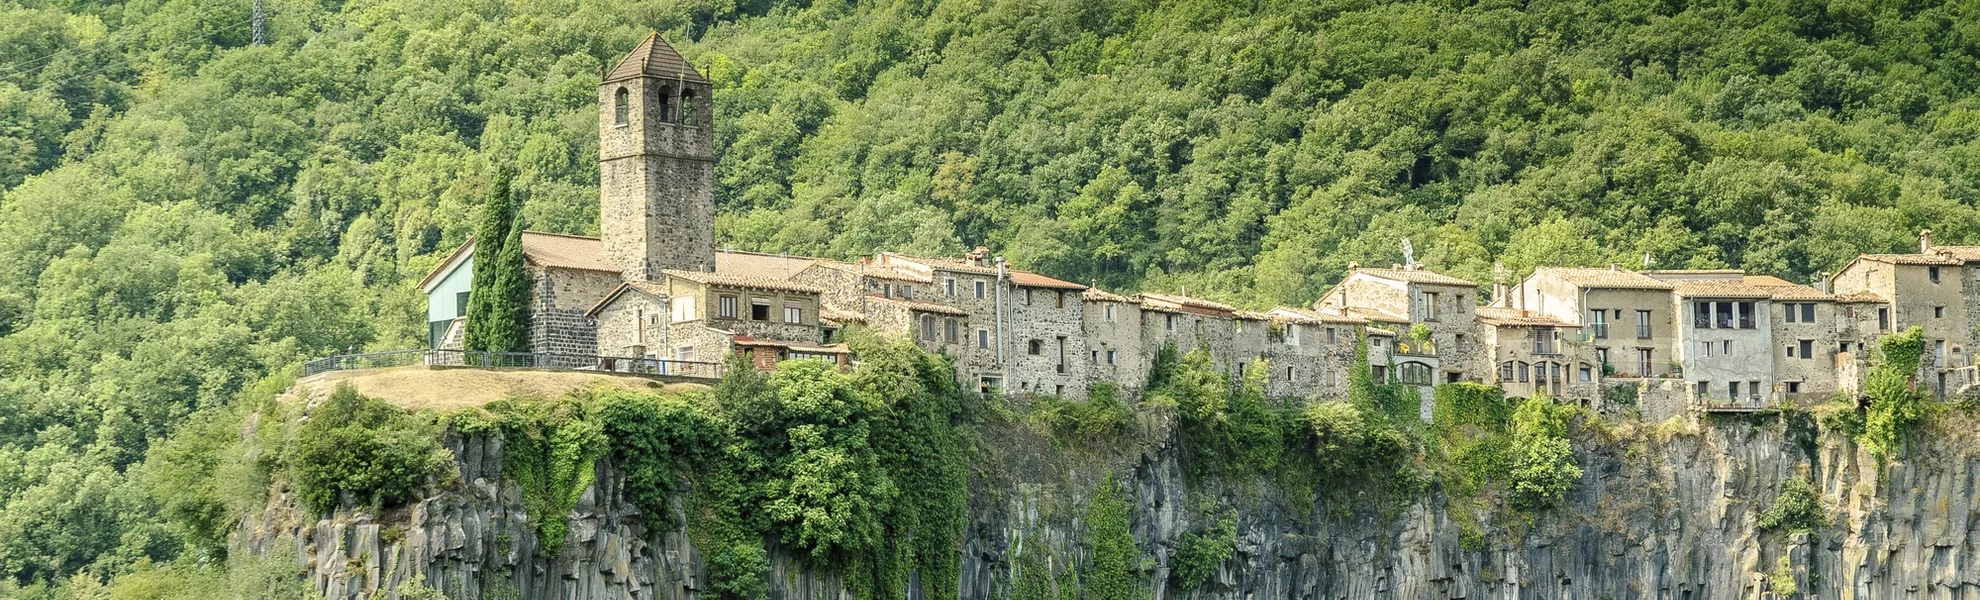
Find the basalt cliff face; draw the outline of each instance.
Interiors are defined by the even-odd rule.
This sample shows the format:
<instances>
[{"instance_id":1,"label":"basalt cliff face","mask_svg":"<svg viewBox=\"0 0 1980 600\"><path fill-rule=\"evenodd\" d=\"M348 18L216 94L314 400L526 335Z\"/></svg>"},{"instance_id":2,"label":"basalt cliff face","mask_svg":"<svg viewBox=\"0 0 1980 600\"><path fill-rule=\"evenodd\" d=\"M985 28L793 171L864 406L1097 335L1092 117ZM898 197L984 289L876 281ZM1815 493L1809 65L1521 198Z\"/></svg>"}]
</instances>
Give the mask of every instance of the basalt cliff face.
<instances>
[{"instance_id":1,"label":"basalt cliff face","mask_svg":"<svg viewBox=\"0 0 1980 600\"><path fill-rule=\"evenodd\" d=\"M1528 519L1486 516L1482 548L1470 549L1436 489L1412 499L1353 506L1326 493L1289 493L1264 483L1217 483L1188 477L1172 424L1159 414L1143 413L1132 444L1107 450L1067 448L1018 426L986 426L980 431L961 566L961 597L985 600L1008 597L1016 555L1026 544L1041 544L1046 562L1060 569L1082 560L1083 507L1102 481L1122 481L1145 580L1155 600L1183 597L1271 600L1398 598L1656 598L1689 599L1766 598L1780 592L1768 579L1792 579L1800 597L1850 599L1980 599L1980 545L1973 533L1980 519L1974 500L1980 479L1980 434L1964 416L1943 417L1916 435L1906 456L1883 467L1840 436L1821 432L1806 416L1581 428L1575 454L1586 474L1569 502ZM417 574L452 598L637 599L686 600L705 588L706 573L684 530L652 531L643 528L610 460L599 462L596 480L570 515L569 543L557 558L541 559L514 485L502 481L501 441L484 436L450 436L463 483L406 508L375 516L342 511L326 519L305 519L278 493L262 516L243 524L235 537L236 551L263 554L292 545L313 583L330 598L370 598ZM1236 522L1235 552L1200 589L1183 589L1169 573L1184 533L1206 528L1206 506L1225 507ZM1809 477L1822 494L1830 526L1810 535L1762 532L1755 523L1789 477ZM840 581L773 547L770 593L774 600L850 598Z\"/></svg>"}]
</instances>

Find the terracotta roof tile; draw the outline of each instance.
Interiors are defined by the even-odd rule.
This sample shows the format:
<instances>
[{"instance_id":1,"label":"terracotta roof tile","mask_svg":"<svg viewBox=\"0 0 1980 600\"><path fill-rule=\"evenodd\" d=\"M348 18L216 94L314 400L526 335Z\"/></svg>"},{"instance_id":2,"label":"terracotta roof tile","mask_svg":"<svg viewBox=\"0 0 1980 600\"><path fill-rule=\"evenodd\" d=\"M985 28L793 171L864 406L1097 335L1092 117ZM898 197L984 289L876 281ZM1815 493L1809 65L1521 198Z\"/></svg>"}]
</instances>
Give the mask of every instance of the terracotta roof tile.
<instances>
[{"instance_id":1,"label":"terracotta roof tile","mask_svg":"<svg viewBox=\"0 0 1980 600\"><path fill-rule=\"evenodd\" d=\"M1771 293L1771 297L1776 300L1815 301L1827 301L1835 299L1832 295L1810 286L1792 283L1778 277L1762 275L1749 275L1744 278L1745 283L1765 288Z\"/></svg>"},{"instance_id":2,"label":"terracotta roof tile","mask_svg":"<svg viewBox=\"0 0 1980 600\"><path fill-rule=\"evenodd\" d=\"M815 287L779 279L721 273L675 270L662 270L665 275L708 285L748 288L808 294L821 294L822 290Z\"/></svg>"},{"instance_id":3,"label":"terracotta roof tile","mask_svg":"<svg viewBox=\"0 0 1980 600\"><path fill-rule=\"evenodd\" d=\"M1128 303L1135 302L1129 298L1108 292L1095 288L1089 288L1082 293L1082 299L1089 301Z\"/></svg>"},{"instance_id":4,"label":"terracotta roof tile","mask_svg":"<svg viewBox=\"0 0 1980 600\"><path fill-rule=\"evenodd\" d=\"M850 322L866 322L866 316L858 312L831 308L823 308L820 312L820 318L841 323Z\"/></svg>"},{"instance_id":5,"label":"terracotta roof tile","mask_svg":"<svg viewBox=\"0 0 1980 600\"><path fill-rule=\"evenodd\" d=\"M586 317L594 317L597 313L613 303L627 291L637 290L664 299L670 297L664 285L652 282L624 282L603 298L586 312Z\"/></svg>"},{"instance_id":6,"label":"terracotta roof tile","mask_svg":"<svg viewBox=\"0 0 1980 600\"><path fill-rule=\"evenodd\" d=\"M1969 263L1980 262L1980 246L1933 246L1935 252L1953 259Z\"/></svg>"},{"instance_id":7,"label":"terracotta roof tile","mask_svg":"<svg viewBox=\"0 0 1980 600\"><path fill-rule=\"evenodd\" d=\"M718 251L715 256L716 262L716 272L721 273L771 279L787 279L823 260L815 258L750 252Z\"/></svg>"},{"instance_id":8,"label":"terracotta roof tile","mask_svg":"<svg viewBox=\"0 0 1980 600\"><path fill-rule=\"evenodd\" d=\"M669 44L654 31L604 76L603 81L613 81L642 76L648 76L707 83L707 79L699 73Z\"/></svg>"},{"instance_id":9,"label":"terracotta roof tile","mask_svg":"<svg viewBox=\"0 0 1980 600\"><path fill-rule=\"evenodd\" d=\"M868 296L864 300L887 304L915 311L949 315L968 316L968 312L962 309L934 303L897 298L891 298L874 295Z\"/></svg>"},{"instance_id":10,"label":"terracotta roof tile","mask_svg":"<svg viewBox=\"0 0 1980 600\"><path fill-rule=\"evenodd\" d=\"M1771 298L1774 292L1766 286L1749 285L1738 281L1701 280L1699 281L1680 281L1675 283L1675 294L1681 297L1696 298L1702 297L1713 298Z\"/></svg>"},{"instance_id":11,"label":"terracotta roof tile","mask_svg":"<svg viewBox=\"0 0 1980 600\"><path fill-rule=\"evenodd\" d=\"M1233 316L1237 309L1231 306L1198 298L1156 293L1144 293L1136 295L1145 309L1172 312L1186 312L1227 317Z\"/></svg>"},{"instance_id":12,"label":"terracotta roof tile","mask_svg":"<svg viewBox=\"0 0 1980 600\"><path fill-rule=\"evenodd\" d=\"M1898 265L1956 266L1964 264L1961 260L1938 254L1861 254L1859 259Z\"/></svg>"},{"instance_id":13,"label":"terracotta roof tile","mask_svg":"<svg viewBox=\"0 0 1980 600\"><path fill-rule=\"evenodd\" d=\"M994 266L984 266L967 260L950 258L922 257L894 254L888 254L890 258L916 263L935 269L981 274L994 275L997 271ZM1007 272L1012 283L1019 286L1077 290L1086 290L1088 286L1061 280L1023 270L1009 269Z\"/></svg>"},{"instance_id":14,"label":"terracotta roof tile","mask_svg":"<svg viewBox=\"0 0 1980 600\"><path fill-rule=\"evenodd\" d=\"M1521 309L1502 307L1487 306L1477 308L1475 313L1478 321L1489 325L1502 326L1542 326L1578 328L1577 324L1567 323L1553 317Z\"/></svg>"},{"instance_id":15,"label":"terracotta roof tile","mask_svg":"<svg viewBox=\"0 0 1980 600\"><path fill-rule=\"evenodd\" d=\"M598 238L526 231L522 236L525 258L534 264L548 268L557 268L615 273L620 270L606 260L601 243Z\"/></svg>"},{"instance_id":16,"label":"terracotta roof tile","mask_svg":"<svg viewBox=\"0 0 1980 600\"><path fill-rule=\"evenodd\" d=\"M1281 306L1273 309L1270 313L1273 317L1291 322L1362 325L1369 322L1368 318L1341 314L1326 313L1302 308Z\"/></svg>"},{"instance_id":17,"label":"terracotta roof tile","mask_svg":"<svg viewBox=\"0 0 1980 600\"><path fill-rule=\"evenodd\" d=\"M1358 268L1351 271L1349 275L1359 273L1389 280L1438 285L1467 286L1476 287L1476 283L1462 279L1419 269L1381 268Z\"/></svg>"},{"instance_id":18,"label":"terracotta roof tile","mask_svg":"<svg viewBox=\"0 0 1980 600\"><path fill-rule=\"evenodd\" d=\"M1886 299L1874 293L1866 291L1856 291L1835 295L1834 298L1838 303L1888 303Z\"/></svg>"},{"instance_id":19,"label":"terracotta roof tile","mask_svg":"<svg viewBox=\"0 0 1980 600\"><path fill-rule=\"evenodd\" d=\"M1557 267L1541 267L1536 269L1535 274L1548 274L1574 285L1585 288L1618 289L1669 290L1675 288L1671 282L1662 281L1633 271L1603 268Z\"/></svg>"}]
</instances>

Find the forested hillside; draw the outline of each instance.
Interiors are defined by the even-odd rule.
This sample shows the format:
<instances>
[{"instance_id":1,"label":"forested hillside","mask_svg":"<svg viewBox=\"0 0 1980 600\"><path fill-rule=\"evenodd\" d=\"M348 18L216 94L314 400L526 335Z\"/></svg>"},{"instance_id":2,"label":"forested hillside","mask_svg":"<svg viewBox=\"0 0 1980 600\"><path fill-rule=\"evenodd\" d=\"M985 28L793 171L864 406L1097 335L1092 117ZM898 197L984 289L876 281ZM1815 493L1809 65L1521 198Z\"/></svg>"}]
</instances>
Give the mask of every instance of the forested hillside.
<instances>
[{"instance_id":1,"label":"forested hillside","mask_svg":"<svg viewBox=\"0 0 1980 600\"><path fill-rule=\"evenodd\" d=\"M265 45L252 45L248 0L0 1L0 401L0 596L220 555L227 516L254 482L214 474L251 458L217 459L209 449L238 422L242 396L266 397L298 359L350 350L411 348L424 340L423 301L412 283L468 234L497 164L510 166L531 229L596 233L596 83L600 70L651 30L661 31L716 83L720 237L737 248L850 258L882 249L935 254L988 244L1021 266L1118 290L1179 289L1253 306L1310 301L1351 262L1391 264L1407 237L1428 267L1486 282L1498 261L1515 274L1536 264L1638 264L1646 253L1661 267L1739 267L1805 281L1861 252L1904 250L1923 227L1947 243L1980 243L1980 6L1970 2L1316 2L1021 0L772 3L759 0L270 1Z\"/></svg>"}]
</instances>

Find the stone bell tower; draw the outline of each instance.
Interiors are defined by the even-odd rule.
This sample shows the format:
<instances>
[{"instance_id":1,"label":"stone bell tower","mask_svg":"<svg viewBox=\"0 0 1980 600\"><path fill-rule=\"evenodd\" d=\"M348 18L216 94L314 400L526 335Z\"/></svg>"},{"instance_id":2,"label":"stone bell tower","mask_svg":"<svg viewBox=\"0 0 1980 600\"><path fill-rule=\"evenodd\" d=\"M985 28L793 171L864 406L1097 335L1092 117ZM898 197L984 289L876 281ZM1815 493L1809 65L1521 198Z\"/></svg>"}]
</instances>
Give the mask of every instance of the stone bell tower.
<instances>
[{"instance_id":1,"label":"stone bell tower","mask_svg":"<svg viewBox=\"0 0 1980 600\"><path fill-rule=\"evenodd\" d=\"M710 83L654 32L607 73L599 87L601 237L607 259L621 270L622 279L632 281L654 280L662 269L714 271L714 167Z\"/></svg>"}]
</instances>

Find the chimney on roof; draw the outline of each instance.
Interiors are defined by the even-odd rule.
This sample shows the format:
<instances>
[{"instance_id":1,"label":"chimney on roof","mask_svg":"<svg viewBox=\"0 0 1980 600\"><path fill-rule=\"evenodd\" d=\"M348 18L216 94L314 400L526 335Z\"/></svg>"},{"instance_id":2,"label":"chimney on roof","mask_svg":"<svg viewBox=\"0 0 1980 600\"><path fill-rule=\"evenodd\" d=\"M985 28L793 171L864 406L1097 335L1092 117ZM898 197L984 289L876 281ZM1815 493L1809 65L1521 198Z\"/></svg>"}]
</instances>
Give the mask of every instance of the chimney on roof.
<instances>
[{"instance_id":1,"label":"chimney on roof","mask_svg":"<svg viewBox=\"0 0 1980 600\"><path fill-rule=\"evenodd\" d=\"M1613 263L1610 266L1610 270L1613 272L1619 272L1619 264Z\"/></svg>"},{"instance_id":2,"label":"chimney on roof","mask_svg":"<svg viewBox=\"0 0 1980 600\"><path fill-rule=\"evenodd\" d=\"M1919 234L1920 254L1930 254L1933 250L1931 236L1931 231L1928 229L1922 229Z\"/></svg>"},{"instance_id":3,"label":"chimney on roof","mask_svg":"<svg viewBox=\"0 0 1980 600\"><path fill-rule=\"evenodd\" d=\"M1392 263L1391 269L1402 269L1403 265L1395 263Z\"/></svg>"},{"instance_id":4,"label":"chimney on roof","mask_svg":"<svg viewBox=\"0 0 1980 600\"><path fill-rule=\"evenodd\" d=\"M1359 263L1351 261L1348 265L1348 270L1351 271L1357 270L1359 267Z\"/></svg>"},{"instance_id":5,"label":"chimney on roof","mask_svg":"<svg viewBox=\"0 0 1980 600\"><path fill-rule=\"evenodd\" d=\"M975 247L965 255L970 262L978 266L992 266L991 261L991 251L985 246L980 245Z\"/></svg>"},{"instance_id":6,"label":"chimney on roof","mask_svg":"<svg viewBox=\"0 0 1980 600\"><path fill-rule=\"evenodd\" d=\"M1817 272L1814 283L1816 288L1819 291L1824 294L1830 293L1827 275L1825 272Z\"/></svg>"}]
</instances>

